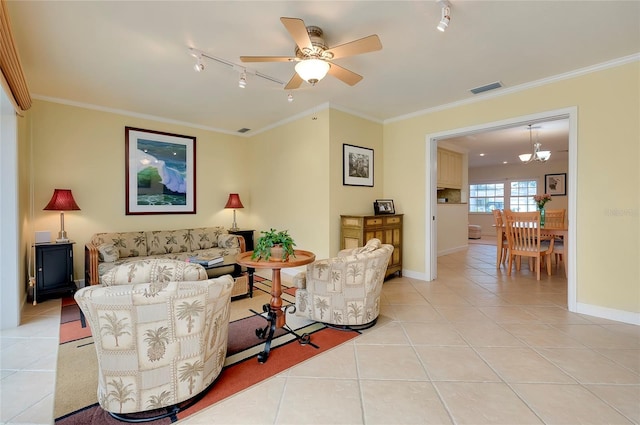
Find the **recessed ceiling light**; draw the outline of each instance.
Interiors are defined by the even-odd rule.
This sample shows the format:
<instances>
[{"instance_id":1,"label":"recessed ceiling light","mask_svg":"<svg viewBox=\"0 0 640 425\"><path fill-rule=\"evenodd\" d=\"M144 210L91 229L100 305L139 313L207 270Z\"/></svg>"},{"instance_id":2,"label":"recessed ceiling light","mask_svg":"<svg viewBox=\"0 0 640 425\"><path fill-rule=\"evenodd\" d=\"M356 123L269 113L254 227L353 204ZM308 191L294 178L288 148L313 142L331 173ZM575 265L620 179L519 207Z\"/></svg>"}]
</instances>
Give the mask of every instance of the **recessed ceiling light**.
<instances>
[{"instance_id":1,"label":"recessed ceiling light","mask_svg":"<svg viewBox=\"0 0 640 425\"><path fill-rule=\"evenodd\" d=\"M484 153L480 153L479 156L483 157L486 155Z\"/></svg>"},{"instance_id":2,"label":"recessed ceiling light","mask_svg":"<svg viewBox=\"0 0 640 425\"><path fill-rule=\"evenodd\" d=\"M503 164L507 164L508 162L507 161L503 161Z\"/></svg>"}]
</instances>

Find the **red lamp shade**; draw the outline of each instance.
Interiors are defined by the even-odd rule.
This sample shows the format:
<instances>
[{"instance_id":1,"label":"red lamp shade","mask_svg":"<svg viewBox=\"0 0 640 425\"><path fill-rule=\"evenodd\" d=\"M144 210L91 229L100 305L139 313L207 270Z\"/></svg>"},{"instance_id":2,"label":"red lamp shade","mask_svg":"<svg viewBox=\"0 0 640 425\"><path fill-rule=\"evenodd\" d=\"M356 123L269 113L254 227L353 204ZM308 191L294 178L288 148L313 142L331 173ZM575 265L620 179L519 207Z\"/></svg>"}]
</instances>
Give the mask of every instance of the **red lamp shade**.
<instances>
[{"instance_id":1,"label":"red lamp shade","mask_svg":"<svg viewBox=\"0 0 640 425\"><path fill-rule=\"evenodd\" d=\"M71 190L67 189L54 189L54 193L51 199L47 205L44 210L68 211L75 210L80 210L73 197Z\"/></svg>"},{"instance_id":2,"label":"red lamp shade","mask_svg":"<svg viewBox=\"0 0 640 425\"><path fill-rule=\"evenodd\" d=\"M60 231L56 240L56 242L68 242L67 234L64 228L64 211L80 210L73 197L71 190L67 189L54 189L54 193L51 199L44 209L45 210L51 210L60 211Z\"/></svg>"},{"instance_id":3,"label":"red lamp shade","mask_svg":"<svg viewBox=\"0 0 640 425\"><path fill-rule=\"evenodd\" d=\"M244 208L239 196L237 193L231 193L225 206L225 208Z\"/></svg>"}]
</instances>

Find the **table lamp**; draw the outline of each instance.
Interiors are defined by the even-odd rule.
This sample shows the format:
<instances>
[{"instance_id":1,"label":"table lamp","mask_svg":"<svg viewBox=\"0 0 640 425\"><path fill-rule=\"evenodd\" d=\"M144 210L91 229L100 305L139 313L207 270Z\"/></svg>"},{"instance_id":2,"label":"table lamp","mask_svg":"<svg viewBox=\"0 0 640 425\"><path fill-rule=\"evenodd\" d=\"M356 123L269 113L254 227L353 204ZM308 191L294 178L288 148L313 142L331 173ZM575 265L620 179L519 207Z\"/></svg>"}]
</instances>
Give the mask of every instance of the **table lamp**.
<instances>
[{"instance_id":1,"label":"table lamp","mask_svg":"<svg viewBox=\"0 0 640 425\"><path fill-rule=\"evenodd\" d=\"M225 206L225 208L229 208L233 209L233 222L232 226L229 230L235 231L239 230L236 221L236 209L240 208L244 208L242 203L237 193L231 193Z\"/></svg>"},{"instance_id":2,"label":"table lamp","mask_svg":"<svg viewBox=\"0 0 640 425\"><path fill-rule=\"evenodd\" d=\"M64 211L80 210L73 197L71 190L67 189L55 189L52 198L43 210L49 210L60 211L60 224L61 228L56 242L60 243L63 242L68 242L67 234L64 228Z\"/></svg>"}]
</instances>

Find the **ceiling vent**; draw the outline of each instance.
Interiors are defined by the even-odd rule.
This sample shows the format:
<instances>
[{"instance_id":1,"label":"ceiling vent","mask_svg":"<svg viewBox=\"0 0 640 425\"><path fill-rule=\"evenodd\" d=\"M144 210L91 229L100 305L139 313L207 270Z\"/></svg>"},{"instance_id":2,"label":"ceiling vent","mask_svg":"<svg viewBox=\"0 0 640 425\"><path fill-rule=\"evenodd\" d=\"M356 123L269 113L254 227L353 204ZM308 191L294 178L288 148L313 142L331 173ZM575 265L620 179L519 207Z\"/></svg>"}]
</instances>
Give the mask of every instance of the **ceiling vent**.
<instances>
[{"instance_id":1,"label":"ceiling vent","mask_svg":"<svg viewBox=\"0 0 640 425\"><path fill-rule=\"evenodd\" d=\"M482 86L470 89L470 90L473 94L477 94L492 90L503 87L502 83L498 81L493 83L492 83Z\"/></svg>"},{"instance_id":2,"label":"ceiling vent","mask_svg":"<svg viewBox=\"0 0 640 425\"><path fill-rule=\"evenodd\" d=\"M236 131L240 133L245 133L251 130L248 128L242 128Z\"/></svg>"}]
</instances>

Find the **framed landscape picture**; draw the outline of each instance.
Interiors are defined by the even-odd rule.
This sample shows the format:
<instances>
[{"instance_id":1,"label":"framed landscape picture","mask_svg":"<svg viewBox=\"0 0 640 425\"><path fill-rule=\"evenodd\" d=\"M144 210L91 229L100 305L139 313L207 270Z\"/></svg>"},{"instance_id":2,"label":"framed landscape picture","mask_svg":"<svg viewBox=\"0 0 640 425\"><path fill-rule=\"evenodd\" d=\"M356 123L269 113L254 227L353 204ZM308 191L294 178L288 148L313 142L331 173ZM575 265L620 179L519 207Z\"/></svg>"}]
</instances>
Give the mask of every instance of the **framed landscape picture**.
<instances>
[{"instance_id":1,"label":"framed landscape picture","mask_svg":"<svg viewBox=\"0 0 640 425\"><path fill-rule=\"evenodd\" d=\"M347 144L343 144L343 185L365 186L374 187L374 153L373 149L360 147Z\"/></svg>"},{"instance_id":2,"label":"framed landscape picture","mask_svg":"<svg viewBox=\"0 0 640 425\"><path fill-rule=\"evenodd\" d=\"M126 215L149 214L196 214L196 189L195 172L196 138L187 136L129 127L125 127L125 177Z\"/></svg>"},{"instance_id":3,"label":"framed landscape picture","mask_svg":"<svg viewBox=\"0 0 640 425\"><path fill-rule=\"evenodd\" d=\"M549 194L552 196L566 196L566 173L561 173L559 174L545 174L545 193Z\"/></svg>"}]
</instances>

